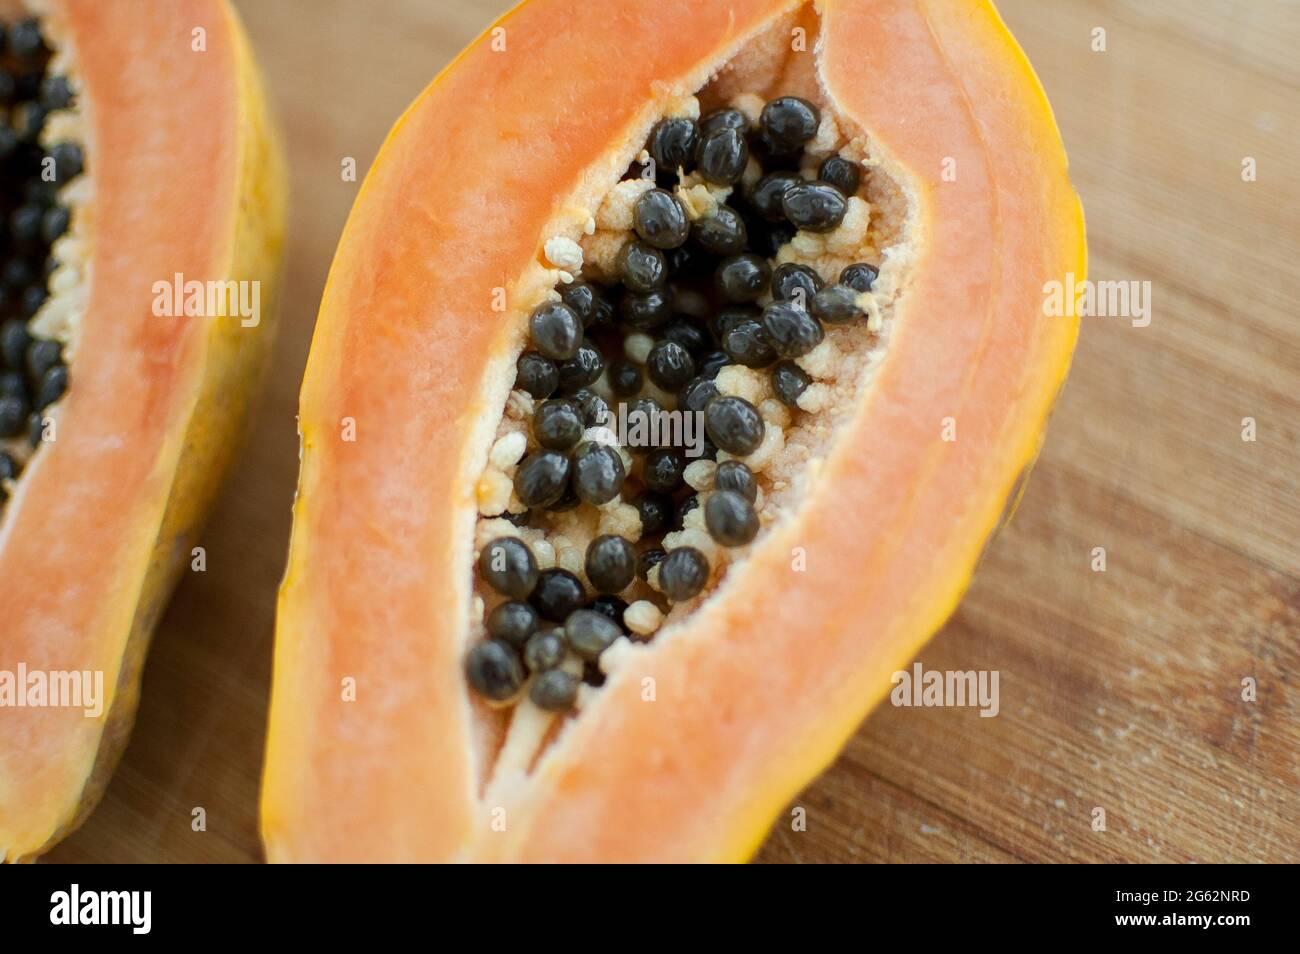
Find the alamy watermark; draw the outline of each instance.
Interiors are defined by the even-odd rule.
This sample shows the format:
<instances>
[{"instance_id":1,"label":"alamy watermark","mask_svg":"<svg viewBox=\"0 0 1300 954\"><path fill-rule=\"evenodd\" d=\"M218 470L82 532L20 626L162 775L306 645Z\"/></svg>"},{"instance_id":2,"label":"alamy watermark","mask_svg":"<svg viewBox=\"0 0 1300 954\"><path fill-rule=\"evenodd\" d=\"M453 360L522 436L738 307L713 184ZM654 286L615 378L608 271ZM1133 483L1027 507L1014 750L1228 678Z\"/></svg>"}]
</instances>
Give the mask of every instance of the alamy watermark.
<instances>
[{"instance_id":1,"label":"alamy watermark","mask_svg":"<svg viewBox=\"0 0 1300 954\"><path fill-rule=\"evenodd\" d=\"M893 672L890 682L895 686L890 695L891 703L897 707L979 707L981 718L996 717L1000 709L998 670L961 671L957 670L925 670L919 661L913 664L911 672L903 670Z\"/></svg>"},{"instance_id":2,"label":"alamy watermark","mask_svg":"<svg viewBox=\"0 0 1300 954\"><path fill-rule=\"evenodd\" d=\"M186 280L183 274L177 272L170 281L162 280L154 282L152 286L153 299L152 312L157 317L239 317L241 326L246 328L255 327L260 323L260 280Z\"/></svg>"},{"instance_id":3,"label":"alamy watermark","mask_svg":"<svg viewBox=\"0 0 1300 954\"><path fill-rule=\"evenodd\" d=\"M81 708L86 718L98 718L104 711L104 674L102 670L29 670L25 663L20 662L16 671L0 670L0 708Z\"/></svg>"},{"instance_id":4,"label":"alamy watermark","mask_svg":"<svg viewBox=\"0 0 1300 954\"><path fill-rule=\"evenodd\" d=\"M1073 272L1066 273L1064 281L1051 280L1043 284L1043 313L1050 317L1129 317L1133 327L1147 327L1151 321L1151 281L1107 281L1077 280Z\"/></svg>"},{"instance_id":5,"label":"alamy watermark","mask_svg":"<svg viewBox=\"0 0 1300 954\"><path fill-rule=\"evenodd\" d=\"M134 934L148 934L151 930L151 890L83 890L78 883L72 883L68 891L56 891L51 894L50 924L58 926L90 925L95 926L113 925L129 926Z\"/></svg>"},{"instance_id":6,"label":"alamy watermark","mask_svg":"<svg viewBox=\"0 0 1300 954\"><path fill-rule=\"evenodd\" d=\"M620 402L615 413L607 412L599 423L613 431L620 446L632 448L659 447L681 447L688 458L700 458L705 450L705 429L703 412L658 409L649 411Z\"/></svg>"}]
</instances>

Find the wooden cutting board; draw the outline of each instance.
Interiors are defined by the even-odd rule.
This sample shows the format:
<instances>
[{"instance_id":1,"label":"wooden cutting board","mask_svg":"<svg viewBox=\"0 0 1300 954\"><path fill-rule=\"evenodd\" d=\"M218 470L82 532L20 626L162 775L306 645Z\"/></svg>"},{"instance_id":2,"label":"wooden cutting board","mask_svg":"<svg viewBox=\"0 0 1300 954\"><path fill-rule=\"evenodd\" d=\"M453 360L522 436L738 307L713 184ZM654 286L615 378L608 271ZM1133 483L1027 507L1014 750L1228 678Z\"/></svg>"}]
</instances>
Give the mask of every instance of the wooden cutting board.
<instances>
[{"instance_id":1,"label":"wooden cutting board","mask_svg":"<svg viewBox=\"0 0 1300 954\"><path fill-rule=\"evenodd\" d=\"M968 597L920 658L927 669L998 670L1001 712L985 719L972 709L883 707L868 720L832 768L795 801L808 818L805 832L780 819L759 857L765 861L1300 861L1300 453L1300 267L1300 9L1285 2L1007 0L1002 11L1040 73L1060 122L1088 219L1093 278L1151 282L1151 322L1144 328L1120 318L1085 318L1074 367L1017 518L991 546ZM259 861L256 808L268 692L276 589L286 548L297 463L296 393L327 268L357 186L339 176L346 156L367 168L392 121L436 72L506 6L495 0L248 0L240 4L287 132L294 185L285 314L274 374L254 434L205 536L209 569L184 580L158 630L133 739L98 811L49 860L110 862ZM207 831L190 830L196 806L206 809ZM1097 547L1106 548L1105 572L1092 569ZM1246 158L1255 160L1256 181L1242 181ZM1246 678L1258 686L1255 701L1242 700ZM1254 419L1256 440L1242 440L1246 418ZM1105 811L1105 831L1092 827L1096 808Z\"/></svg>"}]
</instances>

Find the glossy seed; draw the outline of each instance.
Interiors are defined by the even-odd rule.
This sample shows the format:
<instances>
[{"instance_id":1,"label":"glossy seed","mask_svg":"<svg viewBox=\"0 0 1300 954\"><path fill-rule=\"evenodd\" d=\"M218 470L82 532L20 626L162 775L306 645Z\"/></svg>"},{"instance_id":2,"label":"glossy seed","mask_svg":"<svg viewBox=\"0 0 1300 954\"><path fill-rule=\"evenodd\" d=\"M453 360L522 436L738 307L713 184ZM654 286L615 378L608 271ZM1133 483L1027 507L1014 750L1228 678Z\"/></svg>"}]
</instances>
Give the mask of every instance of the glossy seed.
<instances>
[{"instance_id":1,"label":"glossy seed","mask_svg":"<svg viewBox=\"0 0 1300 954\"><path fill-rule=\"evenodd\" d=\"M529 637L523 647L522 654L524 665L529 672L536 673L544 672L555 668L563 662L567 654L567 648L561 634L556 634L563 631L552 631L548 632L538 632Z\"/></svg>"},{"instance_id":2,"label":"glossy seed","mask_svg":"<svg viewBox=\"0 0 1300 954\"><path fill-rule=\"evenodd\" d=\"M533 343L539 352L546 357L558 361L563 361L574 357L583 339L583 330L581 322L573 309L561 302L544 302L530 316L530 332Z\"/></svg>"},{"instance_id":3,"label":"glossy seed","mask_svg":"<svg viewBox=\"0 0 1300 954\"><path fill-rule=\"evenodd\" d=\"M580 389L588 387L596 382L604 371L604 360L599 350L593 345L584 341L573 358L558 365L559 387L562 393L571 394Z\"/></svg>"},{"instance_id":4,"label":"glossy seed","mask_svg":"<svg viewBox=\"0 0 1300 954\"><path fill-rule=\"evenodd\" d=\"M535 677L529 689L529 699L542 710L553 712L563 712L569 710L576 701L580 680L572 673L559 669L550 669Z\"/></svg>"},{"instance_id":5,"label":"glossy seed","mask_svg":"<svg viewBox=\"0 0 1300 954\"><path fill-rule=\"evenodd\" d=\"M757 534L759 527L759 520L752 504L740 494L729 490L718 490L708 496L704 509L705 526L712 538L723 546L732 547L742 546L752 541Z\"/></svg>"},{"instance_id":6,"label":"glossy seed","mask_svg":"<svg viewBox=\"0 0 1300 954\"><path fill-rule=\"evenodd\" d=\"M745 321L757 321L761 316L761 310L754 305L728 305L719 310L710 323L713 334L721 342L728 331Z\"/></svg>"},{"instance_id":7,"label":"glossy seed","mask_svg":"<svg viewBox=\"0 0 1300 954\"><path fill-rule=\"evenodd\" d=\"M824 182L816 181L799 183L790 187L782 198L782 207L787 219L796 227L803 230L820 233L832 231L840 225L847 211L847 203L844 196L832 186Z\"/></svg>"},{"instance_id":8,"label":"glossy seed","mask_svg":"<svg viewBox=\"0 0 1300 954\"><path fill-rule=\"evenodd\" d=\"M562 301L575 312L585 329L596 325L602 306L609 307L603 296L594 286L582 281L576 281L566 285L562 283L559 288Z\"/></svg>"},{"instance_id":9,"label":"glossy seed","mask_svg":"<svg viewBox=\"0 0 1300 954\"><path fill-rule=\"evenodd\" d=\"M676 248L685 242L689 234L689 220L677 197L662 189L652 189L642 194L637 200L633 209L634 229L641 239L657 249Z\"/></svg>"},{"instance_id":10,"label":"glossy seed","mask_svg":"<svg viewBox=\"0 0 1300 954\"><path fill-rule=\"evenodd\" d=\"M488 634L493 638L501 640L517 648L522 648L532 635L537 632L539 622L537 613L528 603L517 600L509 600L499 604L490 612L485 623Z\"/></svg>"},{"instance_id":11,"label":"glossy seed","mask_svg":"<svg viewBox=\"0 0 1300 954\"><path fill-rule=\"evenodd\" d=\"M644 377L642 370L638 365L627 359L617 359L608 366L607 378L611 391L618 397L630 397L639 393L643 385Z\"/></svg>"},{"instance_id":12,"label":"glossy seed","mask_svg":"<svg viewBox=\"0 0 1300 954\"><path fill-rule=\"evenodd\" d=\"M709 568L707 560L700 551L692 547L679 547L670 551L659 566L659 585L661 590L668 599L674 602L681 602L692 598L702 591L708 580Z\"/></svg>"},{"instance_id":13,"label":"glossy seed","mask_svg":"<svg viewBox=\"0 0 1300 954\"><path fill-rule=\"evenodd\" d=\"M787 406L797 407L798 399L811 383L811 379L794 361L782 361L773 367L771 377L774 390L778 399Z\"/></svg>"},{"instance_id":14,"label":"glossy seed","mask_svg":"<svg viewBox=\"0 0 1300 954\"><path fill-rule=\"evenodd\" d=\"M824 340L824 332L819 322L805 311L788 303L776 302L764 310L762 322L766 337L777 354L788 359L806 355Z\"/></svg>"},{"instance_id":15,"label":"glossy seed","mask_svg":"<svg viewBox=\"0 0 1300 954\"><path fill-rule=\"evenodd\" d=\"M629 241L624 244L617 255L615 263L617 275L624 285L635 292L648 292L661 286L666 279L668 267L663 252L647 243L638 241Z\"/></svg>"},{"instance_id":16,"label":"glossy seed","mask_svg":"<svg viewBox=\"0 0 1300 954\"><path fill-rule=\"evenodd\" d=\"M24 258L10 258L0 270L0 282L5 288L16 291L20 291L35 281L37 277L37 273L31 262Z\"/></svg>"},{"instance_id":17,"label":"glossy seed","mask_svg":"<svg viewBox=\"0 0 1300 954\"><path fill-rule=\"evenodd\" d=\"M543 399L550 396L558 388L559 376L556 364L544 356L536 352L528 351L521 354L517 360L515 388L526 392L536 399Z\"/></svg>"},{"instance_id":18,"label":"glossy seed","mask_svg":"<svg viewBox=\"0 0 1300 954\"><path fill-rule=\"evenodd\" d=\"M40 237L40 232L45 210L43 206L35 203L27 203L14 210L10 215L9 224L10 235L15 244L29 249L39 243Z\"/></svg>"},{"instance_id":19,"label":"glossy seed","mask_svg":"<svg viewBox=\"0 0 1300 954\"><path fill-rule=\"evenodd\" d=\"M630 543L621 536L608 534L595 537L588 546L585 556L584 569L588 579L597 593L608 594L618 593L627 587L635 577L636 555Z\"/></svg>"},{"instance_id":20,"label":"glossy seed","mask_svg":"<svg viewBox=\"0 0 1300 954\"><path fill-rule=\"evenodd\" d=\"M59 364L49 369L42 378L39 388L37 389L35 406L37 410L42 410L54 403L67 391L69 373L67 366Z\"/></svg>"},{"instance_id":21,"label":"glossy seed","mask_svg":"<svg viewBox=\"0 0 1300 954\"><path fill-rule=\"evenodd\" d=\"M573 652L584 660L594 661L624 633L620 626L603 615L592 610L583 608L571 612L565 620L563 625L566 643Z\"/></svg>"},{"instance_id":22,"label":"glossy seed","mask_svg":"<svg viewBox=\"0 0 1300 954\"><path fill-rule=\"evenodd\" d=\"M845 196L852 196L857 193L860 183L861 168L857 163L839 156L830 156L821 163L818 172L818 178L834 186Z\"/></svg>"},{"instance_id":23,"label":"glossy seed","mask_svg":"<svg viewBox=\"0 0 1300 954\"><path fill-rule=\"evenodd\" d=\"M757 449L763 439L764 425L761 417L752 404L740 397L728 395L719 395L710 400L705 409L705 425L709 436L720 449L736 456L747 456Z\"/></svg>"},{"instance_id":24,"label":"glossy seed","mask_svg":"<svg viewBox=\"0 0 1300 954\"><path fill-rule=\"evenodd\" d=\"M748 238L744 221L738 212L726 205L719 205L714 214L697 220L692 227L693 238L702 248L715 255L724 256L740 253L745 250Z\"/></svg>"},{"instance_id":25,"label":"glossy seed","mask_svg":"<svg viewBox=\"0 0 1300 954\"><path fill-rule=\"evenodd\" d=\"M17 397L26 401L30 399L30 395L26 380L20 372L6 371L0 374L0 397Z\"/></svg>"},{"instance_id":26,"label":"glossy seed","mask_svg":"<svg viewBox=\"0 0 1300 954\"><path fill-rule=\"evenodd\" d=\"M466 661L466 674L471 687L481 696L494 701L503 702L513 697L522 686L526 675L521 661L515 649L505 642L497 640L489 640L472 647Z\"/></svg>"},{"instance_id":27,"label":"glossy seed","mask_svg":"<svg viewBox=\"0 0 1300 954\"><path fill-rule=\"evenodd\" d=\"M771 292L774 300L780 302L793 302L797 307L807 310L812 299L825 285L815 270L805 265L789 262L778 265L773 271L771 283Z\"/></svg>"},{"instance_id":28,"label":"glossy seed","mask_svg":"<svg viewBox=\"0 0 1300 954\"><path fill-rule=\"evenodd\" d=\"M785 218L783 203L784 196L790 188L803 181L798 174L784 172L766 174L756 184L750 196L750 203L762 218L771 222L779 222Z\"/></svg>"},{"instance_id":29,"label":"glossy seed","mask_svg":"<svg viewBox=\"0 0 1300 954\"><path fill-rule=\"evenodd\" d=\"M480 555L478 563L479 570L487 583L499 593L513 599L523 599L529 596L538 581L539 571L531 549L522 540L512 537L499 537L486 545Z\"/></svg>"},{"instance_id":30,"label":"glossy seed","mask_svg":"<svg viewBox=\"0 0 1300 954\"><path fill-rule=\"evenodd\" d=\"M573 394L571 399L578 402L586 427L606 426L611 420L611 412L606 401L597 394L586 389L581 389Z\"/></svg>"},{"instance_id":31,"label":"glossy seed","mask_svg":"<svg viewBox=\"0 0 1300 954\"><path fill-rule=\"evenodd\" d=\"M80 175L84 168L84 160L81 147L71 142L60 142L53 145L48 152L49 158L53 160L54 181L63 184Z\"/></svg>"},{"instance_id":32,"label":"glossy seed","mask_svg":"<svg viewBox=\"0 0 1300 954\"><path fill-rule=\"evenodd\" d=\"M736 363L751 368L761 368L769 365L777 359L777 355L761 323L752 319L746 319L729 328L722 338L723 350L730 359Z\"/></svg>"},{"instance_id":33,"label":"glossy seed","mask_svg":"<svg viewBox=\"0 0 1300 954\"><path fill-rule=\"evenodd\" d=\"M694 362L688 350L674 341L662 340L654 345L647 360L646 368L649 379L664 391L675 392L691 380L695 373Z\"/></svg>"},{"instance_id":34,"label":"glossy seed","mask_svg":"<svg viewBox=\"0 0 1300 954\"><path fill-rule=\"evenodd\" d=\"M560 624L575 610L583 606L586 600L586 595L581 582L569 571L558 568L542 570L538 577L537 583L530 597L531 603L543 619Z\"/></svg>"},{"instance_id":35,"label":"glossy seed","mask_svg":"<svg viewBox=\"0 0 1300 954\"><path fill-rule=\"evenodd\" d=\"M19 436L23 432L29 411L25 401L16 397L0 397L0 438L11 438Z\"/></svg>"},{"instance_id":36,"label":"glossy seed","mask_svg":"<svg viewBox=\"0 0 1300 954\"><path fill-rule=\"evenodd\" d=\"M743 112L737 109L728 107L715 110L702 117L698 124L701 134L709 134L725 128L733 129L743 133L749 130L749 121Z\"/></svg>"},{"instance_id":37,"label":"glossy seed","mask_svg":"<svg viewBox=\"0 0 1300 954\"><path fill-rule=\"evenodd\" d=\"M568 486L570 475L570 462L563 454L553 450L542 450L528 455L517 469L514 480L515 493L526 507L547 507L561 500Z\"/></svg>"},{"instance_id":38,"label":"glossy seed","mask_svg":"<svg viewBox=\"0 0 1300 954\"><path fill-rule=\"evenodd\" d=\"M61 75L49 75L42 80L40 91L40 98L42 105L51 110L62 109L70 106L74 98L74 93L68 77Z\"/></svg>"},{"instance_id":39,"label":"glossy seed","mask_svg":"<svg viewBox=\"0 0 1300 954\"><path fill-rule=\"evenodd\" d=\"M764 141L774 154L788 154L797 151L815 136L820 122L820 114L816 106L806 100L797 97L785 96L772 100L765 105L760 115L759 126Z\"/></svg>"},{"instance_id":40,"label":"glossy seed","mask_svg":"<svg viewBox=\"0 0 1300 954\"><path fill-rule=\"evenodd\" d=\"M853 321L864 316L862 309L858 307L856 300L859 293L843 285L837 284L825 288L814 296L809 309L811 314L823 322L831 324L842 324Z\"/></svg>"},{"instance_id":41,"label":"glossy seed","mask_svg":"<svg viewBox=\"0 0 1300 954\"><path fill-rule=\"evenodd\" d=\"M652 451L646 455L642 469L642 480L650 490L661 493L670 493L681 486L683 473L686 465L684 458L676 448L660 448Z\"/></svg>"},{"instance_id":42,"label":"glossy seed","mask_svg":"<svg viewBox=\"0 0 1300 954\"><path fill-rule=\"evenodd\" d=\"M24 321L17 319L6 320L0 330L0 352L6 365L13 370L20 371L25 367L27 351L32 342Z\"/></svg>"},{"instance_id":43,"label":"glossy seed","mask_svg":"<svg viewBox=\"0 0 1300 954\"><path fill-rule=\"evenodd\" d=\"M651 130L647 150L659 167L659 172L676 173L680 167L689 172L693 165L695 152L699 136L699 131L695 121L684 117L674 117L661 120Z\"/></svg>"},{"instance_id":44,"label":"glossy seed","mask_svg":"<svg viewBox=\"0 0 1300 954\"><path fill-rule=\"evenodd\" d=\"M701 326L690 320L678 319L665 326L662 332L663 339L678 344L693 356L707 350L710 345L709 335Z\"/></svg>"},{"instance_id":45,"label":"glossy seed","mask_svg":"<svg viewBox=\"0 0 1300 954\"><path fill-rule=\"evenodd\" d=\"M704 355L697 364L700 375L711 379L715 377L721 369L731 363L731 358L725 351L717 350Z\"/></svg>"},{"instance_id":46,"label":"glossy seed","mask_svg":"<svg viewBox=\"0 0 1300 954\"><path fill-rule=\"evenodd\" d=\"M713 379L703 376L697 376L690 381L678 396L678 409L691 413L702 413L708 401L720 391Z\"/></svg>"},{"instance_id":47,"label":"glossy seed","mask_svg":"<svg viewBox=\"0 0 1300 954\"><path fill-rule=\"evenodd\" d=\"M46 211L42 219L41 232L42 241L48 245L52 245L55 241L66 233L70 225L71 213L66 207L56 206Z\"/></svg>"},{"instance_id":48,"label":"glossy seed","mask_svg":"<svg viewBox=\"0 0 1300 954\"><path fill-rule=\"evenodd\" d=\"M634 499L633 506L637 509L641 524L643 537L651 537L663 532L668 526L673 514L674 507L672 499L668 495L651 491L644 491Z\"/></svg>"},{"instance_id":49,"label":"glossy seed","mask_svg":"<svg viewBox=\"0 0 1300 954\"><path fill-rule=\"evenodd\" d=\"M867 263L856 263L845 267L841 272L839 278L839 283L850 288L859 293L871 291L879 273L877 268Z\"/></svg>"},{"instance_id":50,"label":"glossy seed","mask_svg":"<svg viewBox=\"0 0 1300 954\"><path fill-rule=\"evenodd\" d=\"M751 302L757 300L767 289L771 276L771 268L764 258L751 252L730 256L721 262L715 274L715 287L728 302Z\"/></svg>"},{"instance_id":51,"label":"glossy seed","mask_svg":"<svg viewBox=\"0 0 1300 954\"><path fill-rule=\"evenodd\" d=\"M572 487L581 501L599 506L609 502L620 494L626 475L622 459L614 448L607 445L588 442L580 445L574 452L572 463L573 474Z\"/></svg>"},{"instance_id":52,"label":"glossy seed","mask_svg":"<svg viewBox=\"0 0 1300 954\"><path fill-rule=\"evenodd\" d=\"M24 290L21 299L21 311L24 317L29 318L33 317L48 298L48 291L41 285L33 285Z\"/></svg>"},{"instance_id":53,"label":"glossy seed","mask_svg":"<svg viewBox=\"0 0 1300 954\"><path fill-rule=\"evenodd\" d=\"M624 324L631 329L642 331L651 331L663 325L672 317L673 301L670 289L662 288L643 293L627 292L620 301L619 314Z\"/></svg>"},{"instance_id":54,"label":"glossy seed","mask_svg":"<svg viewBox=\"0 0 1300 954\"><path fill-rule=\"evenodd\" d=\"M743 133L738 130L724 127L705 134L700 139L696 155L698 173L705 180L716 185L733 186L741 177L749 160L749 148Z\"/></svg>"},{"instance_id":55,"label":"glossy seed","mask_svg":"<svg viewBox=\"0 0 1300 954\"><path fill-rule=\"evenodd\" d=\"M729 460L717 465L714 475L714 489L736 492L752 504L757 501L758 483L752 471L743 461Z\"/></svg>"},{"instance_id":56,"label":"glossy seed","mask_svg":"<svg viewBox=\"0 0 1300 954\"><path fill-rule=\"evenodd\" d=\"M585 427L578 405L573 400L555 399L539 403L534 412L532 426L534 437L541 446L547 449L557 451L565 451L575 446L582 437Z\"/></svg>"},{"instance_id":57,"label":"glossy seed","mask_svg":"<svg viewBox=\"0 0 1300 954\"><path fill-rule=\"evenodd\" d=\"M7 39L8 50L17 59L21 61L30 61L41 55L46 48L39 24L34 18L27 18L14 23L9 27Z\"/></svg>"}]
</instances>

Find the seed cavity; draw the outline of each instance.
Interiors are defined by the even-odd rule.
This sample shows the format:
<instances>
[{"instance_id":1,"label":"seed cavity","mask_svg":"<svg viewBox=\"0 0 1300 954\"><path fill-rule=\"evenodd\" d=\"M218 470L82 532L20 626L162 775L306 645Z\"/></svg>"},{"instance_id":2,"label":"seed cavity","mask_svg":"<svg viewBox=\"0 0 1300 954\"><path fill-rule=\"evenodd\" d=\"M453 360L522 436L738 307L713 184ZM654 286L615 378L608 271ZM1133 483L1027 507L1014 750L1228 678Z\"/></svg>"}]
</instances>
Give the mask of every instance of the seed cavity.
<instances>
[{"instance_id":1,"label":"seed cavity","mask_svg":"<svg viewBox=\"0 0 1300 954\"><path fill-rule=\"evenodd\" d=\"M0 21L0 419L0 506L10 498L29 460L46 437L48 412L66 393L71 383L66 350L76 323L67 317L74 311L85 263L84 245L73 233L77 194L87 161L82 144L78 88L66 58L38 18Z\"/></svg>"},{"instance_id":2,"label":"seed cavity","mask_svg":"<svg viewBox=\"0 0 1300 954\"><path fill-rule=\"evenodd\" d=\"M846 137L844 124L817 102L793 94L765 101L744 91L703 114L694 99L680 101L652 126L643 150L593 211L594 228L571 245L549 238L543 256L570 278L531 311L512 390L487 459L496 513L483 512L476 537L478 592L486 611L465 662L469 686L490 705L510 705L523 698L545 714L580 711L633 643L645 643L700 604L798 498L841 406L850 406L898 283L881 279L887 246L898 237L907 204L892 181L864 166L865 140ZM633 440L633 422L672 420L680 425L667 439ZM873 197L889 206L873 217Z\"/></svg>"}]
</instances>

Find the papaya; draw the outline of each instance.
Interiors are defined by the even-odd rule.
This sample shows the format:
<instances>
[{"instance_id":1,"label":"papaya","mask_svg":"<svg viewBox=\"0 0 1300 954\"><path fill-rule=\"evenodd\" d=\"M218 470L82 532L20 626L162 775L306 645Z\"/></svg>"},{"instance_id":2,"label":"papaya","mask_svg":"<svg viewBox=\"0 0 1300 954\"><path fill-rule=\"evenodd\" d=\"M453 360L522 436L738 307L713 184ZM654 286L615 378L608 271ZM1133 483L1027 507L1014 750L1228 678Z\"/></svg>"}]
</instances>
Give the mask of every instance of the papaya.
<instances>
[{"instance_id":1,"label":"papaya","mask_svg":"<svg viewBox=\"0 0 1300 954\"><path fill-rule=\"evenodd\" d=\"M269 861L731 861L749 858L783 805L823 768L956 604L1035 456L1077 336L1076 320L1045 315L1044 284L1085 270L1084 223L1053 116L1032 69L989 2L942 0L631 0L617 5L528 0L493 25L430 84L395 125L359 191L329 273L300 397L301 466L288 564L280 593L260 826Z\"/></svg>"},{"instance_id":2,"label":"papaya","mask_svg":"<svg viewBox=\"0 0 1300 954\"><path fill-rule=\"evenodd\" d=\"M198 537L203 518L234 455L267 360L275 324L275 288L285 215L285 169L247 41L235 13L222 0L188 0L146 5L64 0L0 4L0 183L0 313L4 363L0 399L0 601L6 609L0 632L0 859L32 860L76 827L97 802L127 739L139 696L142 665L150 635L181 572L204 567Z\"/></svg>"}]
</instances>

